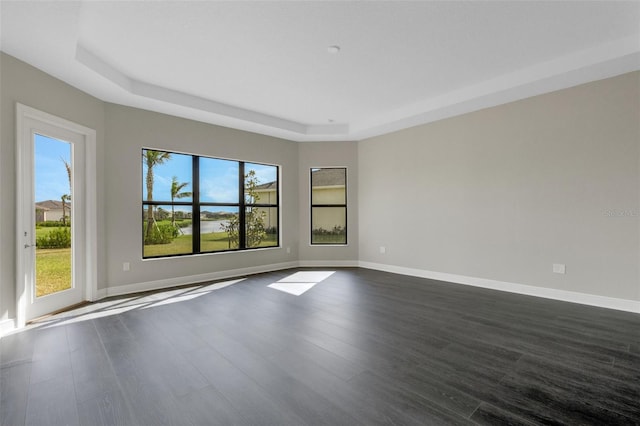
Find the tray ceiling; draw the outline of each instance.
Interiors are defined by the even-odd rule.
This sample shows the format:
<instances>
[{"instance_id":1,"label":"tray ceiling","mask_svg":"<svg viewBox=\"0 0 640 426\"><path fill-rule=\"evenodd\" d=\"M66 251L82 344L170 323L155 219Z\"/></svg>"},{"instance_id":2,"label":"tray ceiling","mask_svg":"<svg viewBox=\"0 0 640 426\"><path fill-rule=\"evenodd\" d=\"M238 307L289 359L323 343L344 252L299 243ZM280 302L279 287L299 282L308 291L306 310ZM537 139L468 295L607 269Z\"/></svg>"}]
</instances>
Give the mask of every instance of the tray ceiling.
<instances>
[{"instance_id":1,"label":"tray ceiling","mask_svg":"<svg viewBox=\"0 0 640 426\"><path fill-rule=\"evenodd\" d=\"M640 2L456 2L262 2L146 1L21 2L1 1L1 50L103 100L297 141L357 140L479 109L640 69ZM330 46L339 46L339 52L330 52Z\"/></svg>"}]
</instances>

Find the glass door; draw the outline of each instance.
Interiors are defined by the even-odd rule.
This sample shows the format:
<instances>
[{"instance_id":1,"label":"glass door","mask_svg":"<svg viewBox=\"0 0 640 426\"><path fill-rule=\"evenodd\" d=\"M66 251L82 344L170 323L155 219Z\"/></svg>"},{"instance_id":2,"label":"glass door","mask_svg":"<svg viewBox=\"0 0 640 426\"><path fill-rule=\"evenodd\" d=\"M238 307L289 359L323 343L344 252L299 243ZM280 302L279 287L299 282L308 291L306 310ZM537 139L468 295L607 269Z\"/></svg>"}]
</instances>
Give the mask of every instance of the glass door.
<instances>
[{"instance_id":1,"label":"glass door","mask_svg":"<svg viewBox=\"0 0 640 426\"><path fill-rule=\"evenodd\" d=\"M35 212L35 223L32 231L35 238L35 257L34 292L36 299L74 288L73 270L73 217L72 212L73 188L72 143L36 133L34 137L34 182L35 196L33 208Z\"/></svg>"},{"instance_id":2,"label":"glass door","mask_svg":"<svg viewBox=\"0 0 640 426\"><path fill-rule=\"evenodd\" d=\"M87 191L95 185L95 171L87 165L88 159L94 156L95 131L18 104L18 196L16 226L18 234L18 254L17 313L19 327L30 320L91 299L95 288L95 206L95 191Z\"/></svg>"},{"instance_id":3,"label":"glass door","mask_svg":"<svg viewBox=\"0 0 640 426\"><path fill-rule=\"evenodd\" d=\"M80 303L83 299L83 291L78 279L81 273L83 259L79 249L82 245L83 211L82 182L77 177L77 169L82 169L82 145L77 135L68 134L60 129L32 129L28 161L32 166L31 181L26 189L32 196L24 198L30 212L30 218L25 236L31 236L25 246L26 256L25 261L28 289L27 320L59 310L66 307Z\"/></svg>"}]
</instances>

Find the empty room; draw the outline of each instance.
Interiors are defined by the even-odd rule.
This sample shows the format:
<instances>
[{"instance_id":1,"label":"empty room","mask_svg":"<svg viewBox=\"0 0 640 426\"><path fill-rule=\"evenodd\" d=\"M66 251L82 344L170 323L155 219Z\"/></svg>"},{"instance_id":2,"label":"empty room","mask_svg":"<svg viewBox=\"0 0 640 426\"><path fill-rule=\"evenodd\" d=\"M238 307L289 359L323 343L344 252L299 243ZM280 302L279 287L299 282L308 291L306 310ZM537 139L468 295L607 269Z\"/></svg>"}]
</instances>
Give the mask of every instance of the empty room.
<instances>
[{"instance_id":1,"label":"empty room","mask_svg":"<svg viewBox=\"0 0 640 426\"><path fill-rule=\"evenodd\" d=\"M640 425L640 1L8 1L0 1L0 422L1 426L42 425L590 425Z\"/></svg>"}]
</instances>

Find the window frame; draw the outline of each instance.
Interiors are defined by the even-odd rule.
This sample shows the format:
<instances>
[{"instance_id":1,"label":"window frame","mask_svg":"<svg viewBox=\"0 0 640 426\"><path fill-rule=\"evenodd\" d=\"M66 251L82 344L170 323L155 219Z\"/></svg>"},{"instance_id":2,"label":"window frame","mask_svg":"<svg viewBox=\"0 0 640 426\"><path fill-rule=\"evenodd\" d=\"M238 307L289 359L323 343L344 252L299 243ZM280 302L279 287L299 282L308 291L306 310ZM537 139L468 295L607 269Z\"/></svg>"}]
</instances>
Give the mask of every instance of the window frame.
<instances>
[{"instance_id":1,"label":"window frame","mask_svg":"<svg viewBox=\"0 0 640 426\"><path fill-rule=\"evenodd\" d=\"M155 151L173 154L190 156L192 161L191 174L191 180L192 194L191 201L169 200L158 200L148 201L141 197L141 203L143 215L148 205L159 206L191 206L192 234L192 249L190 253L181 253L152 256L145 256L144 251L145 246L144 242L145 236L142 228L140 233L142 248L142 260L214 254L276 248L280 248L281 236L280 216L281 208L281 190L280 186L281 174L281 165L253 161L236 160L205 155L194 154L164 149L142 147L140 152ZM200 158L229 161L238 163L238 197L237 202L218 202L200 201ZM203 251L201 245L201 220L200 213L205 207L223 207L238 208L239 232L238 247L222 250ZM251 207L266 208L275 208L277 215L276 221L277 225L275 245L252 247L246 247L246 209ZM245 197L245 164L253 164L261 166L275 167L276 171L275 191L276 195L275 203L247 203ZM145 184L144 165L140 173L143 189Z\"/></svg>"},{"instance_id":2,"label":"window frame","mask_svg":"<svg viewBox=\"0 0 640 426\"><path fill-rule=\"evenodd\" d=\"M310 230L309 237L310 238L309 242L310 246L348 246L348 185L348 167L344 166L324 166L322 167L311 167L309 174L309 198L310 202L309 219ZM344 224L344 243L332 242L314 242L313 229L313 216L314 208L344 208ZM313 198L313 172L321 169L333 169L344 170L344 204L334 203L314 203Z\"/></svg>"}]
</instances>

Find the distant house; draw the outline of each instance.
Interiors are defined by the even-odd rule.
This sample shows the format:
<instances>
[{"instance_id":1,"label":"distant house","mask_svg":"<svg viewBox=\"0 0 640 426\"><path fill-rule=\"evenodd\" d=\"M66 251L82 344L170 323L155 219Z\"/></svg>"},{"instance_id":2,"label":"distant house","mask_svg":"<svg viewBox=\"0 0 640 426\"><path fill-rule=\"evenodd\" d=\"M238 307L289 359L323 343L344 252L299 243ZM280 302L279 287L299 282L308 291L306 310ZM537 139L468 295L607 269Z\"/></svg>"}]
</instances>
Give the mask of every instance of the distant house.
<instances>
[{"instance_id":1,"label":"distant house","mask_svg":"<svg viewBox=\"0 0 640 426\"><path fill-rule=\"evenodd\" d=\"M341 168L323 168L312 170L312 178L313 182L312 195L314 204L345 204L345 170ZM316 213L314 219L315 226L329 230L333 229L337 225L345 227L344 209L325 209ZM258 203L271 204L277 204L277 182L269 182L255 186L255 191L259 197ZM264 209L267 213L265 227L273 227L277 226L277 213L269 211L275 209Z\"/></svg>"},{"instance_id":2,"label":"distant house","mask_svg":"<svg viewBox=\"0 0 640 426\"><path fill-rule=\"evenodd\" d=\"M53 200L48 200L35 203L36 217L36 223L48 221L61 221L63 216L63 204L61 201ZM70 203L65 203L64 208L64 216L70 217L71 208Z\"/></svg>"},{"instance_id":3,"label":"distant house","mask_svg":"<svg viewBox=\"0 0 640 426\"><path fill-rule=\"evenodd\" d=\"M256 200L257 203L268 204L277 204L277 182L269 182L267 183L256 186L255 191L259 199ZM278 215L275 208L264 208L265 214L265 228L277 228Z\"/></svg>"},{"instance_id":4,"label":"distant house","mask_svg":"<svg viewBox=\"0 0 640 426\"><path fill-rule=\"evenodd\" d=\"M312 170L312 204L345 204L345 168L322 168Z\"/></svg>"}]
</instances>

